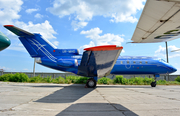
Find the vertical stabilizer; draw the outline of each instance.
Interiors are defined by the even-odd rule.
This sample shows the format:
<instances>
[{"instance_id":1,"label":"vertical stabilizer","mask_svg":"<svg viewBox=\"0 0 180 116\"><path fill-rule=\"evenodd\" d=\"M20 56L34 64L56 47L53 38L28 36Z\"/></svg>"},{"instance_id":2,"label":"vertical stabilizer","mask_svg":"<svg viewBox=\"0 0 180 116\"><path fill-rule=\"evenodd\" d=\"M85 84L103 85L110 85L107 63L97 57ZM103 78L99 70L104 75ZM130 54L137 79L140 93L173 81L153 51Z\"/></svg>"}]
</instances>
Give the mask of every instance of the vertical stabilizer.
<instances>
[{"instance_id":1,"label":"vertical stabilizer","mask_svg":"<svg viewBox=\"0 0 180 116\"><path fill-rule=\"evenodd\" d=\"M56 58L51 54L53 54L53 50L56 49L48 40L41 38L43 37L39 34L34 34L21 29L12 25L5 25L4 27L6 28L15 34L18 35L20 40L24 46L31 56L32 57L41 57L45 56L49 58L51 60L55 62L56 62Z\"/></svg>"}]
</instances>

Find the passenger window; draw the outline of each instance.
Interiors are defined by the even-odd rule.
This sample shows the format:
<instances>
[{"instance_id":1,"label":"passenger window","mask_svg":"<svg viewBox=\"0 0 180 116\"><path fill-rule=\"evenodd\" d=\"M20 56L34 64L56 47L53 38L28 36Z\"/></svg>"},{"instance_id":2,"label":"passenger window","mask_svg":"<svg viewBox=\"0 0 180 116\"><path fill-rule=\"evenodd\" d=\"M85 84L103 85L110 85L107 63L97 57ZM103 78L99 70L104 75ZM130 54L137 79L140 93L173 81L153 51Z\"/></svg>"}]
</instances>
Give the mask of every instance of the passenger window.
<instances>
[{"instance_id":1,"label":"passenger window","mask_svg":"<svg viewBox=\"0 0 180 116\"><path fill-rule=\"evenodd\" d=\"M134 64L137 64L135 63L137 62L133 61Z\"/></svg>"},{"instance_id":2,"label":"passenger window","mask_svg":"<svg viewBox=\"0 0 180 116\"><path fill-rule=\"evenodd\" d=\"M123 61L121 61L121 64L123 64Z\"/></svg>"},{"instance_id":3,"label":"passenger window","mask_svg":"<svg viewBox=\"0 0 180 116\"><path fill-rule=\"evenodd\" d=\"M140 61L140 64L142 64L142 61Z\"/></svg>"},{"instance_id":4,"label":"passenger window","mask_svg":"<svg viewBox=\"0 0 180 116\"><path fill-rule=\"evenodd\" d=\"M129 61L127 61L127 64L129 64Z\"/></svg>"},{"instance_id":5,"label":"passenger window","mask_svg":"<svg viewBox=\"0 0 180 116\"><path fill-rule=\"evenodd\" d=\"M145 61L146 64L149 64L147 63L149 62Z\"/></svg>"}]
</instances>

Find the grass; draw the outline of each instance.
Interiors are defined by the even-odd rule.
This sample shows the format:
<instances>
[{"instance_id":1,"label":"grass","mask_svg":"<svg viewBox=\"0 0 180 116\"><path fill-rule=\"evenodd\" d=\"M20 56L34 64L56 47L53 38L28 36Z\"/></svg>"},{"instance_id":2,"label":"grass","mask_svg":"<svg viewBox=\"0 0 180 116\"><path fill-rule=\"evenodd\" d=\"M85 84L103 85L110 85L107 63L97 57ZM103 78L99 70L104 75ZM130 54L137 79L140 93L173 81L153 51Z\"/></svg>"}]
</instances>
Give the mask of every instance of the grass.
<instances>
[{"instance_id":1,"label":"grass","mask_svg":"<svg viewBox=\"0 0 180 116\"><path fill-rule=\"evenodd\" d=\"M43 78L39 76L29 78L26 74L22 73L17 73L15 74L5 74L1 76L0 77L0 81L9 82L23 82L38 83L50 83L65 84L63 83L69 84L73 83L78 84L85 84L89 78L88 77L74 76L72 75L68 76L64 79L63 77L59 77L54 79L48 76L48 77Z\"/></svg>"},{"instance_id":2,"label":"grass","mask_svg":"<svg viewBox=\"0 0 180 116\"><path fill-rule=\"evenodd\" d=\"M97 83L100 84L109 84L107 85L112 84L113 84L113 80L110 79L105 77L101 77L103 78L99 79Z\"/></svg>"},{"instance_id":3,"label":"grass","mask_svg":"<svg viewBox=\"0 0 180 116\"><path fill-rule=\"evenodd\" d=\"M180 82L180 76L179 76L174 80Z\"/></svg>"},{"instance_id":4,"label":"grass","mask_svg":"<svg viewBox=\"0 0 180 116\"><path fill-rule=\"evenodd\" d=\"M0 81L9 82L22 82L39 83L48 83L65 84L72 84L70 83L79 84L85 84L89 78L88 77L74 76L75 75L66 76L66 78L60 77L54 79L48 76L48 77L43 78L39 76L29 78L26 74L22 73L17 73L15 74L5 74L1 76L0 77ZM121 75L117 75L112 81L111 79L104 77L100 78L97 83L100 84L105 84L109 85L112 84L129 85L151 85L149 84L155 80L152 78L144 77L146 78L138 77L127 79L125 78ZM176 81L171 81L161 80L157 81L157 85L180 85L180 76L179 76L174 80Z\"/></svg>"},{"instance_id":5,"label":"grass","mask_svg":"<svg viewBox=\"0 0 180 116\"><path fill-rule=\"evenodd\" d=\"M26 74L22 73L17 73L15 74L5 74L1 76L0 77L0 81L4 81L7 82L5 81L16 82L28 82L29 78Z\"/></svg>"}]
</instances>

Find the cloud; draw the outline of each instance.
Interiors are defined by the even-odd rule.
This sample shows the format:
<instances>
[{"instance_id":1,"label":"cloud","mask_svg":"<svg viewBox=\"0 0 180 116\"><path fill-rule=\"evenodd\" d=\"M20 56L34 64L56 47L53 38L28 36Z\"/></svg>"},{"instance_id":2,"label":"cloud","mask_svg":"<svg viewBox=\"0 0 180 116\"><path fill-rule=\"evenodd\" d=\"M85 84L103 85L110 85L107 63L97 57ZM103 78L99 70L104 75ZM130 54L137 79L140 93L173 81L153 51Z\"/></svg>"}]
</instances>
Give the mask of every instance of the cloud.
<instances>
[{"instance_id":1,"label":"cloud","mask_svg":"<svg viewBox=\"0 0 180 116\"><path fill-rule=\"evenodd\" d=\"M170 45L172 46L168 46L168 54L169 58L180 57L180 52L171 52L172 50L176 50L180 48L178 48L174 45ZM161 46L161 44L158 49L158 50L155 51L155 56L159 57L163 57L166 58L166 48Z\"/></svg>"},{"instance_id":2,"label":"cloud","mask_svg":"<svg viewBox=\"0 0 180 116\"><path fill-rule=\"evenodd\" d=\"M16 26L32 33L39 33L44 37L42 38L49 39L55 39L57 38L53 35L56 34L57 34L54 30L52 26L50 25L49 20L48 22L47 20L43 23L32 24L34 23L30 21L31 22L27 22L29 23L27 24L23 22L18 22L20 21L15 22Z\"/></svg>"},{"instance_id":3,"label":"cloud","mask_svg":"<svg viewBox=\"0 0 180 116\"><path fill-rule=\"evenodd\" d=\"M21 9L21 4L22 6L23 2L22 0L0 0L0 17L1 21L0 19L0 24L4 25L9 24L13 24L13 20L16 20L20 18L20 15L18 13Z\"/></svg>"},{"instance_id":4,"label":"cloud","mask_svg":"<svg viewBox=\"0 0 180 116\"><path fill-rule=\"evenodd\" d=\"M48 11L55 15L59 16L61 18L65 16L69 16L69 14L71 18L76 25L74 28L74 30L85 27L90 19L91 21L94 16L101 16L110 18L110 21L115 23L122 22L130 22L132 23L137 22L137 17L136 19L135 15L139 9L140 10L144 8L143 2L145 2L145 0L54 0L53 5L53 6L46 9ZM82 22L86 22L86 24L82 25L81 21Z\"/></svg>"},{"instance_id":5,"label":"cloud","mask_svg":"<svg viewBox=\"0 0 180 116\"><path fill-rule=\"evenodd\" d=\"M34 23L32 22L31 21L26 24L26 23L18 21L14 22L14 23L17 27L22 28L22 29L27 31L31 33L40 33L45 40L46 38L46 41L51 40L49 41L54 41L52 40L57 38L53 35L56 34L57 34L53 28L50 24L49 21L48 22L47 20L43 23L32 24ZM24 47L23 48L22 44L19 44L20 42L18 39L18 44L17 44L12 43L10 47L8 47L8 49L13 50L25 52L26 51ZM17 38L15 39L19 38L14 34L12 32L8 31L7 36L12 39L13 38ZM58 43L59 42L55 41L55 45L58 45ZM55 48L56 48L53 44L51 45Z\"/></svg>"},{"instance_id":6,"label":"cloud","mask_svg":"<svg viewBox=\"0 0 180 116\"><path fill-rule=\"evenodd\" d=\"M13 50L23 52L27 52L25 48L20 42L20 40L18 44L13 43L6 49Z\"/></svg>"},{"instance_id":7,"label":"cloud","mask_svg":"<svg viewBox=\"0 0 180 116\"><path fill-rule=\"evenodd\" d=\"M47 20L43 23L32 24L34 23L30 21L27 23L20 21L17 20L21 17L20 16L18 13L19 13L21 9L21 5L23 4L22 0L0 0L0 24L6 25L7 24L12 24L20 28L24 29L33 33L40 33L42 34L44 38L49 39L55 39L57 38L53 35L56 34L56 33L53 28ZM29 9L25 12L32 13L33 11L37 11L39 9ZM43 16L37 13L37 17L41 17ZM8 32L7 35L13 34L9 32ZM11 37L13 37L12 35Z\"/></svg>"},{"instance_id":8,"label":"cloud","mask_svg":"<svg viewBox=\"0 0 180 116\"><path fill-rule=\"evenodd\" d=\"M23 71L32 71L26 68L24 68Z\"/></svg>"},{"instance_id":9,"label":"cloud","mask_svg":"<svg viewBox=\"0 0 180 116\"><path fill-rule=\"evenodd\" d=\"M79 48L79 52L82 53L83 53L83 49L86 48L92 47L96 45L95 44L93 41L90 41L90 43L86 45L84 45Z\"/></svg>"},{"instance_id":10,"label":"cloud","mask_svg":"<svg viewBox=\"0 0 180 116\"><path fill-rule=\"evenodd\" d=\"M123 48L122 53L125 53L125 50Z\"/></svg>"},{"instance_id":11,"label":"cloud","mask_svg":"<svg viewBox=\"0 0 180 116\"><path fill-rule=\"evenodd\" d=\"M32 24L34 23L30 21L31 22L26 23L22 22L23 21L18 21L21 16L18 14L21 10L21 5L23 4L22 0L0 0L0 24L4 25L8 24L7 25L11 24L28 31L34 33L41 33L44 38L47 39L55 39L57 38L53 35L56 34L56 33L53 28L47 20L43 23ZM25 50L23 46L19 46L18 44L13 44L19 42L19 39L17 42L17 38L19 38L11 32L10 31L6 31L8 32L5 32L8 37L8 38L13 39L13 43L11 43L11 46L7 48L9 49L19 51L23 51ZM38 9L30 9L26 11L30 13L37 10Z\"/></svg>"},{"instance_id":12,"label":"cloud","mask_svg":"<svg viewBox=\"0 0 180 116\"><path fill-rule=\"evenodd\" d=\"M11 69L4 66L0 66L0 71L10 71Z\"/></svg>"},{"instance_id":13,"label":"cloud","mask_svg":"<svg viewBox=\"0 0 180 116\"><path fill-rule=\"evenodd\" d=\"M38 18L43 18L43 15L42 15L38 13L33 17Z\"/></svg>"},{"instance_id":14,"label":"cloud","mask_svg":"<svg viewBox=\"0 0 180 116\"><path fill-rule=\"evenodd\" d=\"M101 30L97 27L90 30L86 31L83 31L85 30L81 31L80 35L81 34L85 34L86 36L86 38L91 38L89 39L93 40L94 44L97 45L108 45L110 44L117 45L121 46L121 43L125 41L124 40L120 35L116 35L109 33L105 34L101 36L99 34L103 33L102 32L102 30Z\"/></svg>"},{"instance_id":15,"label":"cloud","mask_svg":"<svg viewBox=\"0 0 180 116\"><path fill-rule=\"evenodd\" d=\"M82 22L72 21L72 23L71 24L74 29L74 31L76 31L80 28L86 27L85 26L89 23L87 22Z\"/></svg>"},{"instance_id":16,"label":"cloud","mask_svg":"<svg viewBox=\"0 0 180 116\"><path fill-rule=\"evenodd\" d=\"M31 14L33 12L35 12L39 10L40 9L28 9L27 8L26 13Z\"/></svg>"},{"instance_id":17,"label":"cloud","mask_svg":"<svg viewBox=\"0 0 180 116\"><path fill-rule=\"evenodd\" d=\"M94 28L90 30L86 31L84 31L84 30L79 33L82 34L86 35L86 39L87 38L91 39L90 43L86 45L81 46L80 49L80 53L82 49L95 46L104 45L117 45L121 46L121 43L125 41L124 40L121 35L116 35L109 33L103 35L99 35L102 33L102 29L101 31L98 27L96 28ZM125 52L124 50L123 52Z\"/></svg>"},{"instance_id":18,"label":"cloud","mask_svg":"<svg viewBox=\"0 0 180 116\"><path fill-rule=\"evenodd\" d=\"M178 68L179 65L176 67L177 71L171 74L176 75L178 74L179 76L180 72L180 68Z\"/></svg>"},{"instance_id":19,"label":"cloud","mask_svg":"<svg viewBox=\"0 0 180 116\"><path fill-rule=\"evenodd\" d=\"M56 46L60 45L59 44L59 41L55 41L52 43Z\"/></svg>"}]
</instances>

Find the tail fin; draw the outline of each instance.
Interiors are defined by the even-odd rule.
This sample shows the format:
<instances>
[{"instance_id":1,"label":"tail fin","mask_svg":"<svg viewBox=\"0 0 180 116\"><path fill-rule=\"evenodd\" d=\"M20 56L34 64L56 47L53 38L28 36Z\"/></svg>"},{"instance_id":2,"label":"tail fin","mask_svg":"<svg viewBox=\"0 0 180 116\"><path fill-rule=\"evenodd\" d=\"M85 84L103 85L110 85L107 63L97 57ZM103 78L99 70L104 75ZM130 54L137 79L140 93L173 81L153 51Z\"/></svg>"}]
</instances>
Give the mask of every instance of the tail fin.
<instances>
[{"instance_id":1,"label":"tail fin","mask_svg":"<svg viewBox=\"0 0 180 116\"><path fill-rule=\"evenodd\" d=\"M12 25L4 25L5 29L6 28L15 34L18 35L20 40L24 46L31 56L32 57L39 57L46 56L53 61L55 61L56 58L52 55L54 49L56 49L49 41L42 38L40 34L34 34L21 29Z\"/></svg>"}]
</instances>

